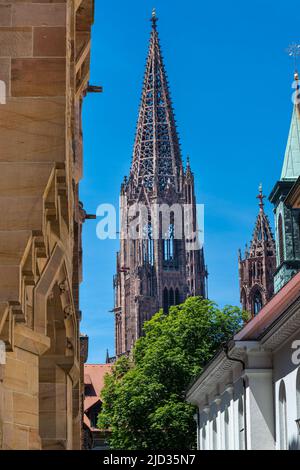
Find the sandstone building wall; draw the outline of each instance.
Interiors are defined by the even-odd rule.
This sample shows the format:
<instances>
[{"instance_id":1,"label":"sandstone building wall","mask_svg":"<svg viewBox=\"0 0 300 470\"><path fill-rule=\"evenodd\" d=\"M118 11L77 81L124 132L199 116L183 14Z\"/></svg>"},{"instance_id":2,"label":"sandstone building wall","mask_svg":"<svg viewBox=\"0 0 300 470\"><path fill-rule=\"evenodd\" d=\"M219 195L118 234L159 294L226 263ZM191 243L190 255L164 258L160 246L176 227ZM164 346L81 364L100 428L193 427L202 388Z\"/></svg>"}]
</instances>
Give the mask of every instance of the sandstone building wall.
<instances>
[{"instance_id":1,"label":"sandstone building wall","mask_svg":"<svg viewBox=\"0 0 300 470\"><path fill-rule=\"evenodd\" d=\"M93 0L14 0L0 0L0 78L6 87L6 104L0 104L0 338L6 345L6 364L0 365L0 449L79 449L81 444L81 405L79 329L80 318L78 289L81 278L81 227L86 215L78 199L78 187L82 174L82 144L81 113L82 101L89 83L90 35L93 18Z\"/></svg>"}]
</instances>

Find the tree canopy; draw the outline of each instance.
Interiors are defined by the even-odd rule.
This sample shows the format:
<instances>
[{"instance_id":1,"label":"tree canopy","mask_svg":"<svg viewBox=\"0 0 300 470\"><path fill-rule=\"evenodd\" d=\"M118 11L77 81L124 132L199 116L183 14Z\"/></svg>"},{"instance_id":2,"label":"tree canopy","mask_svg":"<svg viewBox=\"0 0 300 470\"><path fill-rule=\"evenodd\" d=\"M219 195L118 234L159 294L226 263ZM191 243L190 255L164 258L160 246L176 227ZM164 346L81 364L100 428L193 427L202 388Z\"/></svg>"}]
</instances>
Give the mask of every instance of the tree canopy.
<instances>
[{"instance_id":1,"label":"tree canopy","mask_svg":"<svg viewBox=\"0 0 300 470\"><path fill-rule=\"evenodd\" d=\"M231 338L235 332L241 328L243 321L243 314L239 308L230 306L220 309L213 302L197 297L187 299L182 305L172 307L167 315L161 311L144 324L144 335L136 343L131 357L121 357L116 361L111 375L106 375L104 388L101 395L102 409L98 419L98 428L110 430L109 444L112 449L135 450L149 449L154 450L179 450L195 448L195 422L193 418L196 409L185 401L185 392L190 382L195 378L224 342Z\"/></svg>"}]
</instances>

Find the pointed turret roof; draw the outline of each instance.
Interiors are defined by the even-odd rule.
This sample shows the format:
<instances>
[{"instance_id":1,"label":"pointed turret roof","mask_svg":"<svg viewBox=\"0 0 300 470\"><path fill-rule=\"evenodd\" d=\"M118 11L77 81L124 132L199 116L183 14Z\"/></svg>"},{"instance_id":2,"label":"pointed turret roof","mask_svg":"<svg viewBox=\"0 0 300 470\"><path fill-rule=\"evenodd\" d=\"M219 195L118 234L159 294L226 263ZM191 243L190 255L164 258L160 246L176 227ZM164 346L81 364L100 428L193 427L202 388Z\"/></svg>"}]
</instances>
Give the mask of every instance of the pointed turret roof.
<instances>
[{"instance_id":1,"label":"pointed turret roof","mask_svg":"<svg viewBox=\"0 0 300 470\"><path fill-rule=\"evenodd\" d=\"M299 89L299 82L298 73L295 73L295 77L294 75L296 85L295 102L294 104L291 122L288 138L285 154L283 166L281 176L281 180L296 180L300 175L300 109L298 101L299 97L297 93Z\"/></svg>"},{"instance_id":2,"label":"pointed turret roof","mask_svg":"<svg viewBox=\"0 0 300 470\"><path fill-rule=\"evenodd\" d=\"M268 217L264 211L264 201L265 197L262 190L262 184L259 187L259 193L257 197L259 200L259 213L257 217L253 234L249 252L248 257L253 257L262 256L264 253L274 257L275 253L275 243L270 224Z\"/></svg>"},{"instance_id":3,"label":"pointed turret roof","mask_svg":"<svg viewBox=\"0 0 300 470\"><path fill-rule=\"evenodd\" d=\"M154 9L151 17L152 27L141 101L138 120L130 177L134 187L138 188L143 184L147 190L152 191L156 185L158 190L164 190L170 183L177 191L180 171L182 164L179 141L176 128L175 120L166 73L161 52L157 29L157 17Z\"/></svg>"}]
</instances>

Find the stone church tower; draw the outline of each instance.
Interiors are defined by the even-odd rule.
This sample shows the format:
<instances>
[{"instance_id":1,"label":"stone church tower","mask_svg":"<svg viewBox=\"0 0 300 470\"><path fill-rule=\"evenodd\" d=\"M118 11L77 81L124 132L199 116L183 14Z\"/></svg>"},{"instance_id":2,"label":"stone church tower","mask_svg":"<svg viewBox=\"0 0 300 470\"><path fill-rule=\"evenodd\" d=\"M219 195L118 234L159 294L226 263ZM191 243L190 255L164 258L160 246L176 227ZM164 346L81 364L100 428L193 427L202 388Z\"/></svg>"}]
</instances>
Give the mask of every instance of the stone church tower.
<instances>
[{"instance_id":1,"label":"stone church tower","mask_svg":"<svg viewBox=\"0 0 300 470\"><path fill-rule=\"evenodd\" d=\"M268 218L264 211L264 197L262 192L262 188L260 185L258 198L259 200L259 213L257 217L254 231L250 247L250 250L246 247L244 260L239 252L240 299L243 309L251 313L254 317L271 298L274 290L273 285L273 277L276 267L276 254L275 243Z\"/></svg>"},{"instance_id":2,"label":"stone church tower","mask_svg":"<svg viewBox=\"0 0 300 470\"><path fill-rule=\"evenodd\" d=\"M117 256L117 273L114 279L115 297L116 356L130 352L137 338L141 336L144 322L148 320L161 308L168 312L169 307L183 302L187 296L197 295L206 296L206 272L202 247L196 243L196 248L191 248L197 240L196 204L193 173L188 162L185 170L183 166L179 142L166 74L161 53L157 29L157 17L153 10L151 35L132 161L129 179L125 178L121 188L121 210L122 218L120 251ZM143 224L135 228L140 236L124 236L124 227L128 227L133 221L132 211L137 204L141 204L147 209ZM153 207L160 207L169 208L167 229L162 214L154 218ZM184 229L181 237L176 236L176 229L186 227L187 223L190 228L188 237ZM173 209L180 207L182 218L178 225ZM184 209L189 205L189 210Z\"/></svg>"}]
</instances>

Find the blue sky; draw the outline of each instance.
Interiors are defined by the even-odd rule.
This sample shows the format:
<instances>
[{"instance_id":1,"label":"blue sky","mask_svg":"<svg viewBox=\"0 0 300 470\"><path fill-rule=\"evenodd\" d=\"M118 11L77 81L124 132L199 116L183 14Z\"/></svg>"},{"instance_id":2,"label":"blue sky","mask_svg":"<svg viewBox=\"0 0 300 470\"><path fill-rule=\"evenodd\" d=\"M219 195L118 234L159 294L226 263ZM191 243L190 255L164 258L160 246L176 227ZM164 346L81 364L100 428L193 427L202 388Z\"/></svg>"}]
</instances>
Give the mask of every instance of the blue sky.
<instances>
[{"instance_id":1,"label":"blue sky","mask_svg":"<svg viewBox=\"0 0 300 470\"><path fill-rule=\"evenodd\" d=\"M111 203L117 205L121 181L129 171L149 36L151 9L156 6L159 19L158 28L182 145L183 158L189 153L199 202L205 204L205 251L209 274L209 296L221 305L239 303L237 263L237 250L250 240L258 208L256 198L259 182L263 183L264 191L267 196L280 175L292 109L291 96L292 91L293 65L285 50L289 44L300 39L298 6L296 1L253 0L249 2L234 1L164 0L96 0L95 19L92 40L91 83L104 86L104 94L89 94L85 100L83 112L84 142L84 176L81 186L81 198L88 213L95 213L99 203ZM115 271L115 255L118 248L118 240L99 241L96 236L96 221L87 220L83 229L84 279L81 288L82 332L89 334L89 362L105 362L106 347L114 353L114 335L113 302L112 278ZM267 203L267 210L273 226L272 207Z\"/></svg>"}]
</instances>

